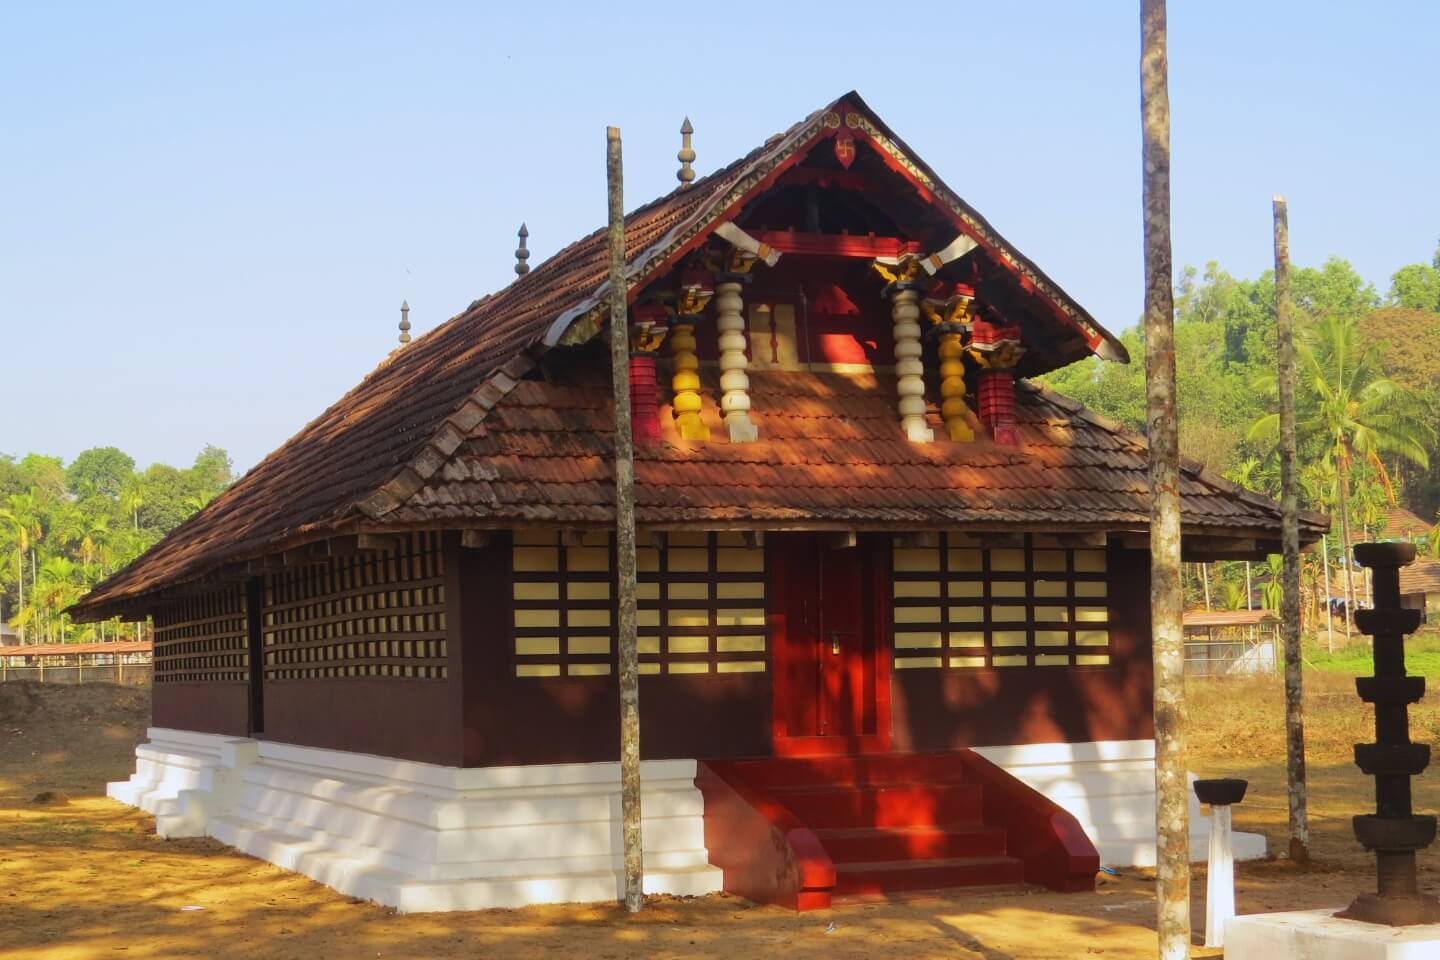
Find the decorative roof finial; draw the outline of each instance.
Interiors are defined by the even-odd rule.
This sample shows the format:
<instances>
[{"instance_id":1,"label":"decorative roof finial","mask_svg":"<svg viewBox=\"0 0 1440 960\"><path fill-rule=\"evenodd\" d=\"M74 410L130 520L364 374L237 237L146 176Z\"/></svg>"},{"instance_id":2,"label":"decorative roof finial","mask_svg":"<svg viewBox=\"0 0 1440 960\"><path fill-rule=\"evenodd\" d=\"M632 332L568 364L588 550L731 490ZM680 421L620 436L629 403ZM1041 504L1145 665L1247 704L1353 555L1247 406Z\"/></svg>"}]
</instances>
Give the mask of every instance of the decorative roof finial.
<instances>
[{"instance_id":1,"label":"decorative roof finial","mask_svg":"<svg viewBox=\"0 0 1440 960\"><path fill-rule=\"evenodd\" d=\"M527 240L529 233L526 225L523 222L518 232L519 245L515 252L516 262L514 270L517 275L522 276L529 272L530 267L527 262L530 252L527 247Z\"/></svg>"},{"instance_id":2,"label":"decorative roof finial","mask_svg":"<svg viewBox=\"0 0 1440 960\"><path fill-rule=\"evenodd\" d=\"M412 339L410 334L411 324L408 316L410 309L408 305L408 301L403 301L400 309L401 317L399 324L399 342L402 346L409 343Z\"/></svg>"},{"instance_id":3,"label":"decorative roof finial","mask_svg":"<svg viewBox=\"0 0 1440 960\"><path fill-rule=\"evenodd\" d=\"M677 159L681 162L681 166L676 175L683 189L687 187L694 181L696 174L691 166L697 155L692 146L693 127L687 115L684 120L680 131L682 135L682 148L677 154Z\"/></svg>"}]
</instances>

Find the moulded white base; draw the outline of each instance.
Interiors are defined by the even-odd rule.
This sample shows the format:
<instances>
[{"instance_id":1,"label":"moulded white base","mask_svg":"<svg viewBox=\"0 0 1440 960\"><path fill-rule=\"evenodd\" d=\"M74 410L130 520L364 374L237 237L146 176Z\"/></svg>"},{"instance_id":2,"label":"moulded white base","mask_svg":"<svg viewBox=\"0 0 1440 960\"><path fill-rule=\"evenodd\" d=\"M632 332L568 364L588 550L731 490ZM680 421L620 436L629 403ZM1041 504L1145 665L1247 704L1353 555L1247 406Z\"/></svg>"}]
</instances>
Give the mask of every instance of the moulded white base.
<instances>
[{"instance_id":1,"label":"moulded white base","mask_svg":"<svg viewBox=\"0 0 1440 960\"><path fill-rule=\"evenodd\" d=\"M1131 740L1078 743L1058 743L974 748L979 753L1071 813L1097 848L1102 864L1117 866L1154 866L1156 861L1154 740ZM1207 858L1210 820L1201 810L1192 790L1190 797L1190 859L1201 863ZM1266 838L1259 834L1236 832L1232 834L1234 857L1236 861L1264 858L1267 852Z\"/></svg>"},{"instance_id":2,"label":"moulded white base","mask_svg":"<svg viewBox=\"0 0 1440 960\"><path fill-rule=\"evenodd\" d=\"M1238 916L1226 925L1224 957L1228 960L1435 960L1440 957L1440 924L1405 927L1390 927L1336 918L1332 915L1343 906L1334 909Z\"/></svg>"},{"instance_id":3,"label":"moulded white base","mask_svg":"<svg viewBox=\"0 0 1440 960\"><path fill-rule=\"evenodd\" d=\"M109 784L107 795L155 814L161 836L211 836L252 855L313 878L345 894L384 903L405 912L460 910L619 899L623 892L618 763L456 768L359 754L152 728L149 742L137 748L137 770L128 781ZM721 890L722 872L709 864L703 833L703 799L693 783L697 764L692 759L642 763L646 892L696 896Z\"/></svg>"}]
</instances>

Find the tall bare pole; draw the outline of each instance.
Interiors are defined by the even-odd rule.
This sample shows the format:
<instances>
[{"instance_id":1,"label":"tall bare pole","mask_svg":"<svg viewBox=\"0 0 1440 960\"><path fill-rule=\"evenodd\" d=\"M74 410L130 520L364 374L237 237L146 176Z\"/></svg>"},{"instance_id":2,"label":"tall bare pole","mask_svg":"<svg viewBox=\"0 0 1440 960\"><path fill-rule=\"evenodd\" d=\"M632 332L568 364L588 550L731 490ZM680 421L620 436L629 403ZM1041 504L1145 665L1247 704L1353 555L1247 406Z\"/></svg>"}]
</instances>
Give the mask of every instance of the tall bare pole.
<instances>
[{"instance_id":1,"label":"tall bare pole","mask_svg":"<svg viewBox=\"0 0 1440 960\"><path fill-rule=\"evenodd\" d=\"M1300 574L1297 485L1297 449L1295 413L1296 368L1289 284L1288 216L1286 200L1277 194L1273 199L1275 279L1278 359L1282 526L1282 598L1281 625L1285 658L1285 673L1288 799L1291 860L1308 861L1309 845L1304 735L1302 655L1300 621Z\"/></svg>"},{"instance_id":2,"label":"tall bare pole","mask_svg":"<svg viewBox=\"0 0 1440 960\"><path fill-rule=\"evenodd\" d=\"M1328 539L1327 535L1322 534L1322 567L1325 586L1325 619L1327 634L1327 653L1333 653L1333 616L1330 604L1331 578L1328 563Z\"/></svg>"},{"instance_id":3,"label":"tall bare pole","mask_svg":"<svg viewBox=\"0 0 1440 960\"><path fill-rule=\"evenodd\" d=\"M617 547L618 625L621 749L621 786L626 910L637 913L643 906L643 864L638 689L638 659L636 637L636 560L634 506L634 467L629 378L629 340L626 285L621 136L619 128L607 127L608 244L610 256L609 285L610 343L615 427L615 475Z\"/></svg>"},{"instance_id":4,"label":"tall bare pole","mask_svg":"<svg viewBox=\"0 0 1440 960\"><path fill-rule=\"evenodd\" d=\"M1154 720L1156 747L1157 909L1158 955L1161 960L1186 960L1191 942L1189 850L1189 820L1182 620L1181 540L1170 202L1170 118L1168 90L1166 0L1141 0L1142 44L1143 199L1146 285L1145 318L1147 421L1150 458L1151 528L1151 616L1154 653Z\"/></svg>"}]
</instances>

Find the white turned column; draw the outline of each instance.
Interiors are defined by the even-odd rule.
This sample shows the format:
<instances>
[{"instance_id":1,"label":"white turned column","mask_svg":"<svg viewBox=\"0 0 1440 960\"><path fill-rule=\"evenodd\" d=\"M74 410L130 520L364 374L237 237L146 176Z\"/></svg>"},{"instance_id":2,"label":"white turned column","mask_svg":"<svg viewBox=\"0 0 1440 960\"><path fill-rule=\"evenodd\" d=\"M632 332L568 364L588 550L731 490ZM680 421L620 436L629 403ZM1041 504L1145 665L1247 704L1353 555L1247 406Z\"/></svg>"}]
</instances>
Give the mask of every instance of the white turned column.
<instances>
[{"instance_id":1,"label":"white turned column","mask_svg":"<svg viewBox=\"0 0 1440 960\"><path fill-rule=\"evenodd\" d=\"M1224 947L1224 932L1226 923L1235 916L1234 868L1232 842L1232 808L1228 805L1213 805L1210 809L1210 835L1209 840L1205 947Z\"/></svg>"},{"instance_id":2,"label":"white turned column","mask_svg":"<svg viewBox=\"0 0 1440 960\"><path fill-rule=\"evenodd\" d=\"M759 433L750 418L751 401L748 393L749 383L747 371L748 361L745 352L747 343L741 282L727 279L717 282L715 301L718 338L722 416L732 443L753 442Z\"/></svg>"},{"instance_id":3,"label":"white turned column","mask_svg":"<svg viewBox=\"0 0 1440 960\"><path fill-rule=\"evenodd\" d=\"M892 316L899 398L898 407L903 431L908 439L919 442L933 441L933 432L926 424L922 355L919 298L918 290L898 286L891 291Z\"/></svg>"}]
</instances>

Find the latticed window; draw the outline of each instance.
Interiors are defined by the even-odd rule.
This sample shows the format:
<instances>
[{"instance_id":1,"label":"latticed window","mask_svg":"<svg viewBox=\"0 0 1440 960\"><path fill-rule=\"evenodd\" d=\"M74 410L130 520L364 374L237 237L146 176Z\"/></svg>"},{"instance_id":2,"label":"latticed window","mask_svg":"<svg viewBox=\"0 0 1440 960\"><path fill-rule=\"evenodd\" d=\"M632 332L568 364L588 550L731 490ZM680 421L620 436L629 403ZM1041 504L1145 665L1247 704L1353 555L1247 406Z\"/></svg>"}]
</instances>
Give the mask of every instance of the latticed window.
<instances>
[{"instance_id":1,"label":"latticed window","mask_svg":"<svg viewBox=\"0 0 1440 960\"><path fill-rule=\"evenodd\" d=\"M589 532L567 546L556 531L516 530L512 546L515 674L519 677L606 676L613 672L613 626L615 614L612 584L612 551L608 533Z\"/></svg>"},{"instance_id":2,"label":"latticed window","mask_svg":"<svg viewBox=\"0 0 1440 960\"><path fill-rule=\"evenodd\" d=\"M638 582L637 587L637 641L641 674L714 674L762 672L767 669L766 559L763 547L738 533L673 532L666 535L663 547L646 547L637 551Z\"/></svg>"},{"instance_id":3,"label":"latticed window","mask_svg":"<svg viewBox=\"0 0 1440 960\"><path fill-rule=\"evenodd\" d=\"M443 553L438 533L415 533L403 538L392 552L369 551L275 573L266 578L263 636L266 680L360 677L390 677L428 680L448 677Z\"/></svg>"},{"instance_id":4,"label":"latticed window","mask_svg":"<svg viewBox=\"0 0 1440 960\"><path fill-rule=\"evenodd\" d=\"M1026 535L1021 545L985 548L976 538L944 533L935 546L915 547L897 541L893 553L893 612L894 666L898 669L957 669L1107 665L1110 661L1109 607L1105 549L1066 547L1053 537Z\"/></svg>"},{"instance_id":5,"label":"latticed window","mask_svg":"<svg viewBox=\"0 0 1440 960\"><path fill-rule=\"evenodd\" d=\"M155 612L154 683L247 681L249 669L247 620L243 589L238 583L166 604Z\"/></svg>"},{"instance_id":6,"label":"latticed window","mask_svg":"<svg viewBox=\"0 0 1440 960\"><path fill-rule=\"evenodd\" d=\"M637 642L641 674L715 674L766 671L767 663L765 561L763 548L734 533L666 533L662 545L637 548ZM512 540L514 656L517 677L608 676L616 669L616 602L612 543L608 534L591 532L569 542L553 531L517 530Z\"/></svg>"}]
</instances>

